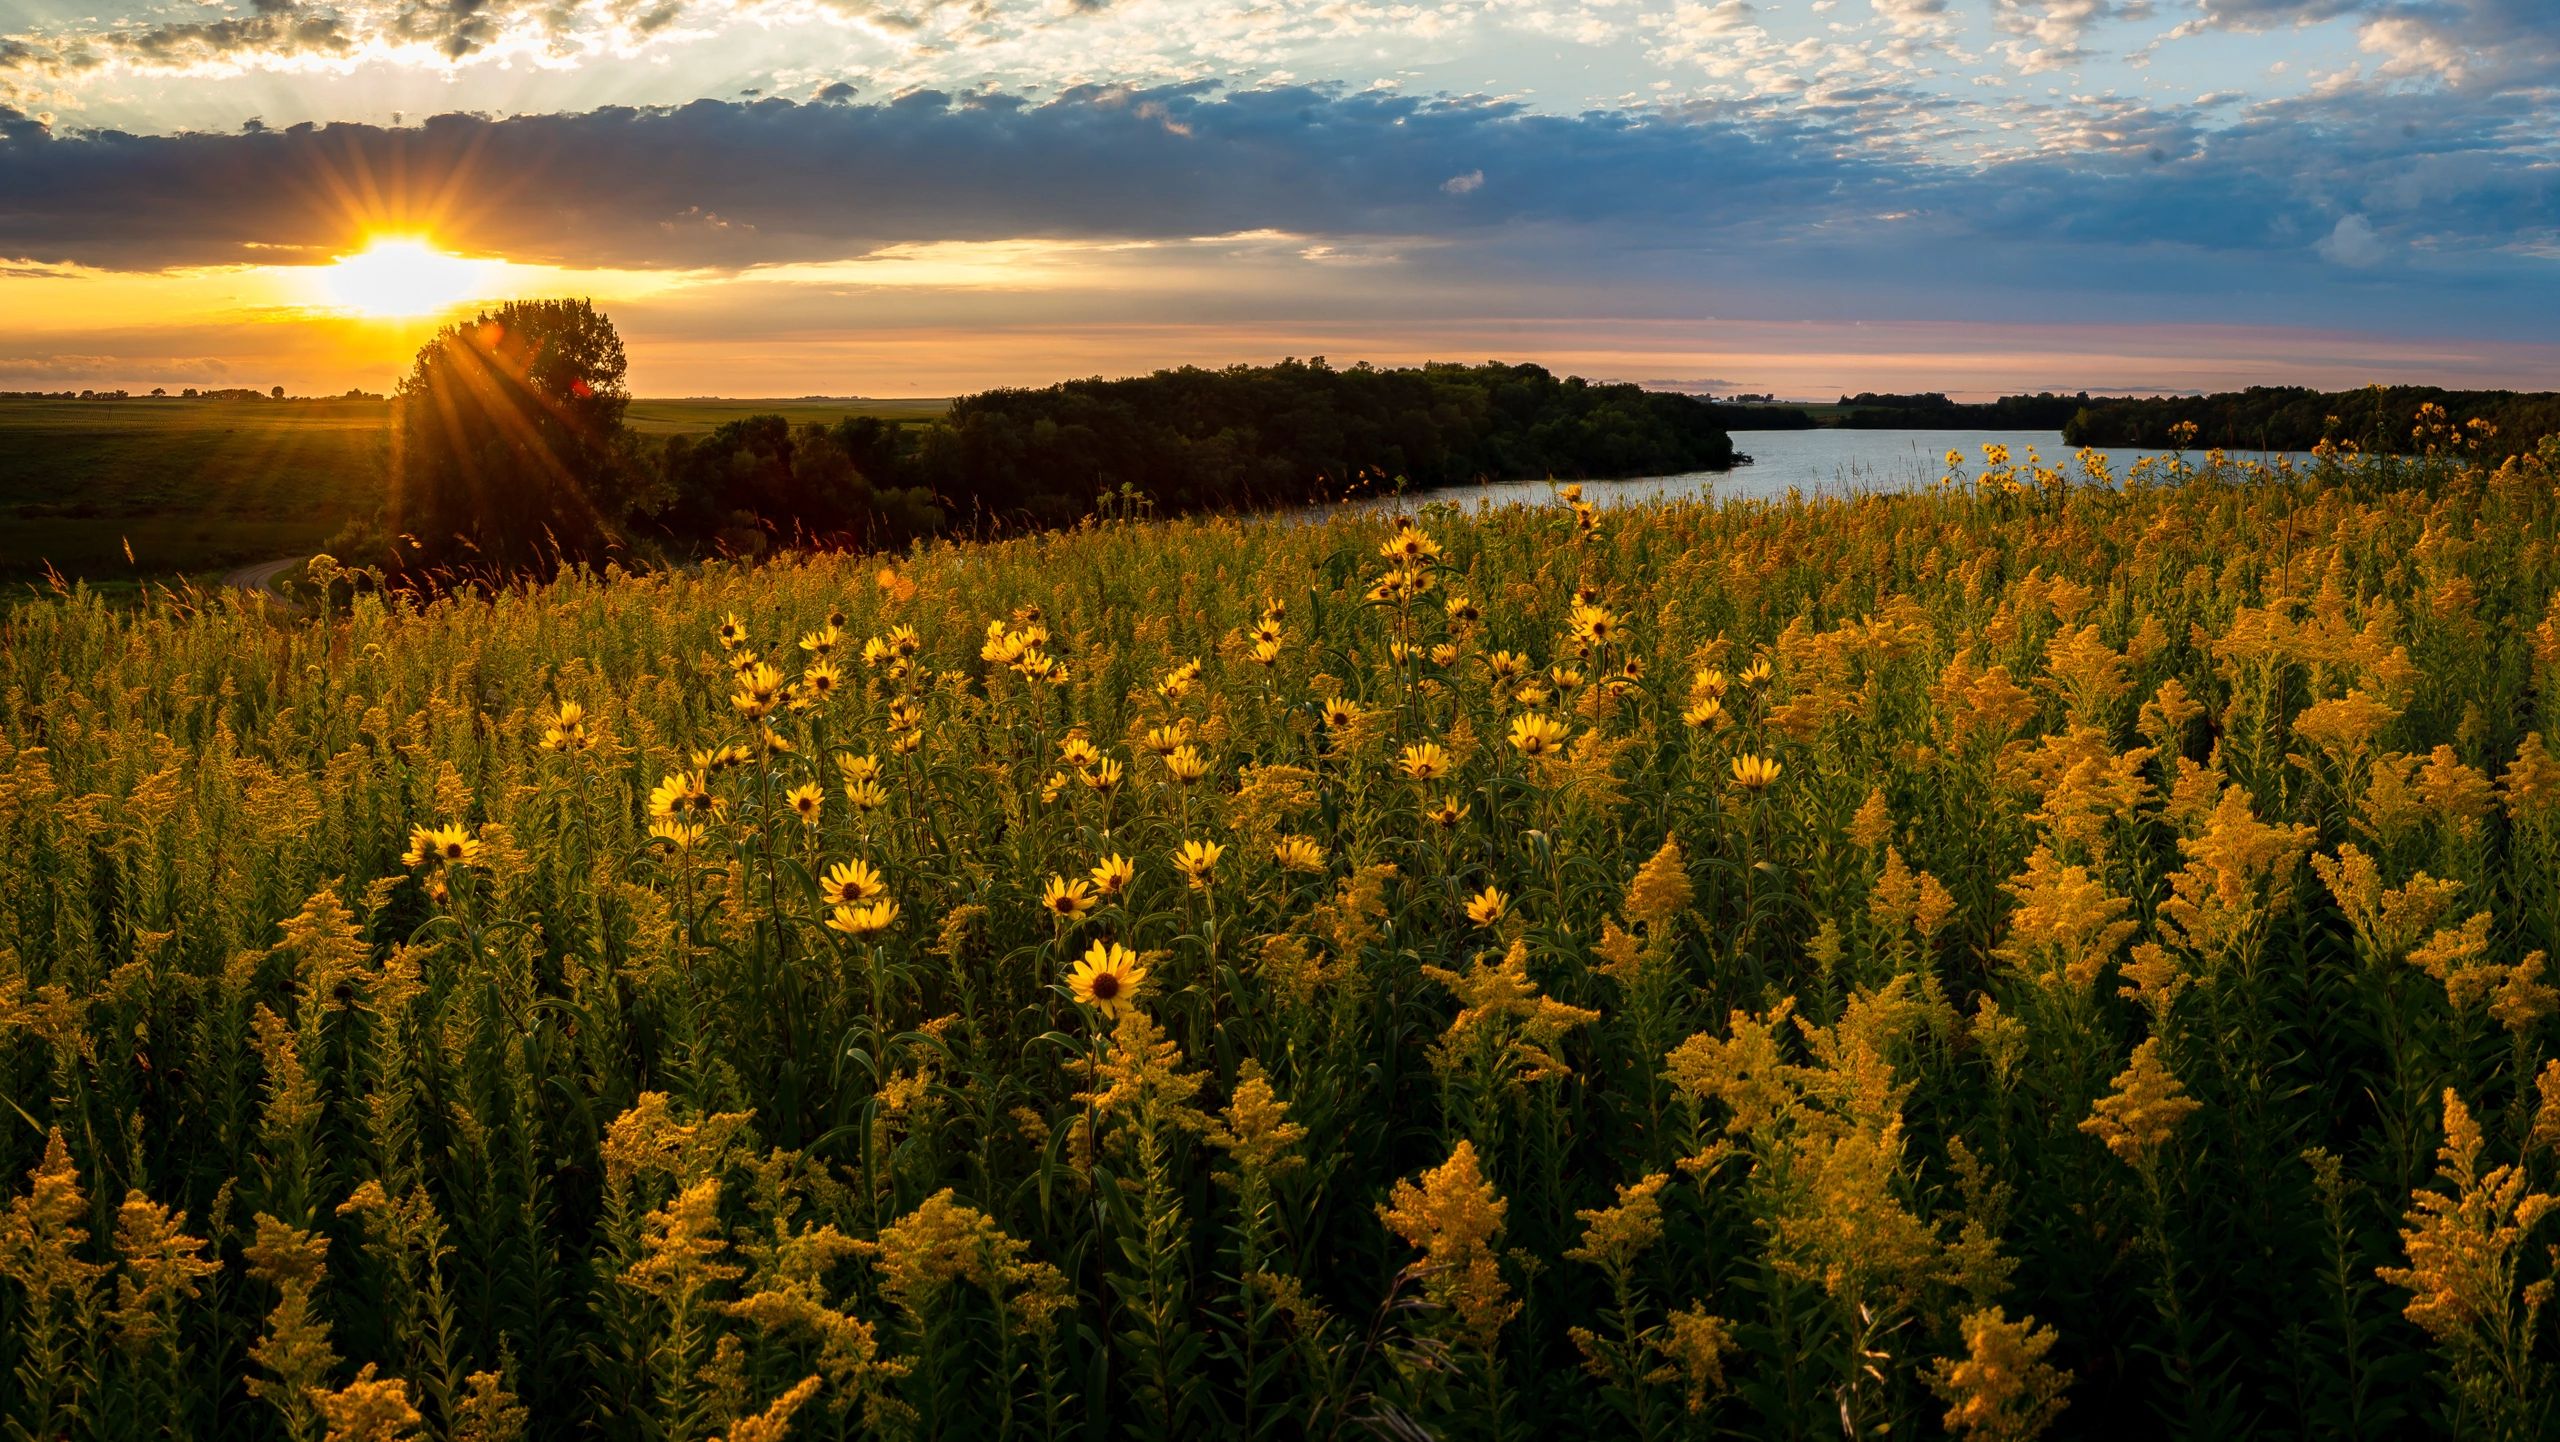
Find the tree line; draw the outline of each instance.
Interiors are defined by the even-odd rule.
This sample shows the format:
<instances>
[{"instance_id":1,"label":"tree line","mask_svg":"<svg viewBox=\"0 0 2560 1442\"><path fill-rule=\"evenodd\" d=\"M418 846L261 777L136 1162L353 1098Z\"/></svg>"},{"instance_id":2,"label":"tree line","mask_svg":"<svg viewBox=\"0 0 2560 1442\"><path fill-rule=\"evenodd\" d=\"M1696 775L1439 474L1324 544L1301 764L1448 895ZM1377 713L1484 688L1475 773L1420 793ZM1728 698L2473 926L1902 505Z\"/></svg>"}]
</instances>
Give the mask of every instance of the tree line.
<instances>
[{"instance_id":1,"label":"tree line","mask_svg":"<svg viewBox=\"0 0 2560 1442\"><path fill-rule=\"evenodd\" d=\"M2441 408L2445 424L2470 432L2475 419L2495 429L2479 436L2480 453L2493 460L2531 451L2540 437L2560 433L2560 392L2452 391L2426 386L2373 386L2351 391L2324 392L2302 387L2261 387L2214 395L2097 399L2082 408L2063 425L2063 438L2072 445L2165 448L2180 444L2179 425L2192 424L2197 430L2186 446L2307 451L2322 441L2353 442L2370 453L2406 454L2425 449L2429 441L2411 422L2426 405Z\"/></svg>"},{"instance_id":2,"label":"tree line","mask_svg":"<svg viewBox=\"0 0 2560 1442\"><path fill-rule=\"evenodd\" d=\"M892 546L948 528L1054 527L1123 501L1166 513L1284 506L1336 500L1398 486L1424 488L1516 477L1597 478L1726 469L1738 460L1726 428L1746 412L1697 397L1555 375L1535 365L1433 363L1411 368L1335 367L1322 358L995 390L960 398L942 419L917 424L855 417L822 427L764 415L730 422L703 436L647 441L627 429L626 355L610 321L585 301L515 302L446 328L424 347L396 395L390 499L378 533L349 537L341 556L388 555L395 570L530 570L621 553L754 552L776 544Z\"/></svg>"}]
</instances>

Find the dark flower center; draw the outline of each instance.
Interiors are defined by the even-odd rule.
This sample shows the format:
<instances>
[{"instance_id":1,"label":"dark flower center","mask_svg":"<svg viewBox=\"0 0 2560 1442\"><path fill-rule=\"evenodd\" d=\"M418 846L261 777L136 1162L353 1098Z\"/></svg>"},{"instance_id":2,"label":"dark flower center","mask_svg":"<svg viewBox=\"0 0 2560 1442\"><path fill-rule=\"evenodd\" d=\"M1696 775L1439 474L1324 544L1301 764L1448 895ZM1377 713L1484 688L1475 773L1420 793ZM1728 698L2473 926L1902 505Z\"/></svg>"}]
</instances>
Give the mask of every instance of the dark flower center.
<instances>
[{"instance_id":1,"label":"dark flower center","mask_svg":"<svg viewBox=\"0 0 2560 1442\"><path fill-rule=\"evenodd\" d=\"M1121 989L1121 979L1114 973L1104 972L1095 976L1090 983L1090 991L1095 1000L1107 1002L1116 998Z\"/></svg>"}]
</instances>

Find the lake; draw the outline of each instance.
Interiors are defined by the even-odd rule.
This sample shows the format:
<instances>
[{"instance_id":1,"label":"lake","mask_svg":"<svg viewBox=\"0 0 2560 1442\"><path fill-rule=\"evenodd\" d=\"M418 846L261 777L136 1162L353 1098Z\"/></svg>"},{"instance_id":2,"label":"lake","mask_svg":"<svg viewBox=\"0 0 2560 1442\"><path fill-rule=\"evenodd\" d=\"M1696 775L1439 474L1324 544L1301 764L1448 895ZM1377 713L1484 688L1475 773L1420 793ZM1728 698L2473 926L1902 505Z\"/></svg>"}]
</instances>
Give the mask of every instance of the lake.
<instances>
[{"instance_id":1,"label":"lake","mask_svg":"<svg viewBox=\"0 0 2560 1442\"><path fill-rule=\"evenodd\" d=\"M1965 452L1967 477L1981 473L1983 444L2007 445L2014 465L2024 466L2029 449L2078 479L2076 449L2065 444L2056 431L1815 430L1734 432L1736 449L1753 457L1753 463L1728 471L1584 482L1585 498L1604 506L1708 494L1727 499L1783 496L1792 490L1810 494L1840 494L1911 489L1933 483L1946 473L1943 456L1951 448ZM1405 505L1429 501L1543 504L1552 498L1550 482L1534 480L1409 492ZM2162 452L2099 447L2116 477L2125 478L2138 458ZM2272 459L2275 453L2233 451L2233 459Z\"/></svg>"}]
</instances>

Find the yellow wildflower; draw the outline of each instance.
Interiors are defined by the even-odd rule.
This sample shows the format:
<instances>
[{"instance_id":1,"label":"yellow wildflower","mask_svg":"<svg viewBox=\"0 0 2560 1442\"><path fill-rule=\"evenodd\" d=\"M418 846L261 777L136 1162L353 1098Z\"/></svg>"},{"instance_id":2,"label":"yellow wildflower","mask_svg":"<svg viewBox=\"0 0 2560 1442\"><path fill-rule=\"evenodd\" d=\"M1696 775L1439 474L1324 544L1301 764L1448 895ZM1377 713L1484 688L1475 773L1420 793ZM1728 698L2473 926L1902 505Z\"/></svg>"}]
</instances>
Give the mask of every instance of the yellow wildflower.
<instances>
[{"instance_id":1,"label":"yellow wildflower","mask_svg":"<svg viewBox=\"0 0 2560 1442\"><path fill-rule=\"evenodd\" d=\"M1084 880L1053 876L1044 890L1041 901L1042 907L1062 921L1072 921L1093 910L1097 903L1092 886Z\"/></svg>"},{"instance_id":2,"label":"yellow wildflower","mask_svg":"<svg viewBox=\"0 0 2560 1442\"><path fill-rule=\"evenodd\" d=\"M894 925L901 913L897 901L885 898L858 905L839 905L834 908L825 923L828 928L855 937L869 937L885 931Z\"/></svg>"},{"instance_id":3,"label":"yellow wildflower","mask_svg":"<svg viewBox=\"0 0 2560 1442\"><path fill-rule=\"evenodd\" d=\"M1186 840L1173 856L1174 863L1192 887L1204 890L1207 886L1212 869L1223 853L1223 847L1215 842Z\"/></svg>"},{"instance_id":4,"label":"yellow wildflower","mask_svg":"<svg viewBox=\"0 0 2560 1442\"><path fill-rule=\"evenodd\" d=\"M432 828L419 827L412 830L408 861L412 867L470 865L477 863L484 844L471 836L466 828L459 825L446 825Z\"/></svg>"},{"instance_id":5,"label":"yellow wildflower","mask_svg":"<svg viewBox=\"0 0 2560 1442\"><path fill-rule=\"evenodd\" d=\"M1385 1226L1424 1254L1408 1272L1419 1277L1426 1297L1455 1316L1461 1329L1483 1353L1491 1354L1502 1328L1521 1310L1508 1296L1495 1246L1508 1206L1481 1172L1472 1141L1460 1140L1447 1163L1424 1173L1419 1183L1399 1180L1378 1213Z\"/></svg>"},{"instance_id":6,"label":"yellow wildflower","mask_svg":"<svg viewBox=\"0 0 2560 1442\"><path fill-rule=\"evenodd\" d=\"M1733 758L1730 764L1730 772L1733 783L1744 790L1754 792L1765 790L1775 782L1782 770L1782 764L1774 758L1755 755L1741 755Z\"/></svg>"},{"instance_id":7,"label":"yellow wildflower","mask_svg":"<svg viewBox=\"0 0 2560 1442\"><path fill-rule=\"evenodd\" d=\"M1515 718L1512 723L1508 739L1511 746L1525 757L1536 758L1554 753L1561 745L1568 731L1564 723L1540 713L1530 712Z\"/></svg>"},{"instance_id":8,"label":"yellow wildflower","mask_svg":"<svg viewBox=\"0 0 2560 1442\"><path fill-rule=\"evenodd\" d=\"M1281 838L1273 844L1274 858L1285 870L1319 874L1325 869L1327 861L1325 849L1311 838L1299 835L1289 835Z\"/></svg>"},{"instance_id":9,"label":"yellow wildflower","mask_svg":"<svg viewBox=\"0 0 2560 1442\"><path fill-rule=\"evenodd\" d=\"M868 862L859 858L831 866L821 878L819 890L823 903L831 907L851 906L876 899L885 894L886 886L881 874Z\"/></svg>"},{"instance_id":10,"label":"yellow wildflower","mask_svg":"<svg viewBox=\"0 0 2560 1442\"><path fill-rule=\"evenodd\" d=\"M1105 858L1092 867L1089 874L1097 891L1104 897L1117 897L1124 892L1134 877L1134 863L1125 857L1115 854Z\"/></svg>"},{"instance_id":11,"label":"yellow wildflower","mask_svg":"<svg viewBox=\"0 0 2560 1442\"><path fill-rule=\"evenodd\" d=\"M804 783L790 789L786 794L786 801L807 826L814 827L820 822L824 798L822 788L814 783Z\"/></svg>"},{"instance_id":12,"label":"yellow wildflower","mask_svg":"<svg viewBox=\"0 0 2560 1442\"><path fill-rule=\"evenodd\" d=\"M2139 1169L2147 1169L2155 1153L2172 1138L2185 1119L2201 1107L2186 1095L2180 1081L2160 1057L2160 1038L2148 1037L2134 1049L2129 1066L2112 1080L2113 1092L2095 1103L2091 1115L2079 1124L2082 1131L2099 1138L2116 1156Z\"/></svg>"},{"instance_id":13,"label":"yellow wildflower","mask_svg":"<svg viewBox=\"0 0 2560 1442\"><path fill-rule=\"evenodd\" d=\"M1075 999L1113 1017L1136 1002L1149 973L1134 952L1117 942L1095 941L1072 969L1066 981Z\"/></svg>"}]
</instances>

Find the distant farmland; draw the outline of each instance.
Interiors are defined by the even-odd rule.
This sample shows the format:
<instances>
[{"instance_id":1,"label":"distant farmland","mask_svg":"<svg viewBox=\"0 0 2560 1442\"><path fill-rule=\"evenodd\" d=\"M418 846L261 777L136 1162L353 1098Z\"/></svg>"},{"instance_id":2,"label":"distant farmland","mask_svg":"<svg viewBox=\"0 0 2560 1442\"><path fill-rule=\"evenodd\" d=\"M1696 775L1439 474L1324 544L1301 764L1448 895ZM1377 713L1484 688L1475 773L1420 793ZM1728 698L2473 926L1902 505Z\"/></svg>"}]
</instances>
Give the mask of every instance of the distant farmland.
<instances>
[{"instance_id":1,"label":"distant farmland","mask_svg":"<svg viewBox=\"0 0 2560 1442\"><path fill-rule=\"evenodd\" d=\"M389 404L380 400L205 401L188 399L58 400L7 398L0 405L0 579L19 584L55 572L100 584L208 573L319 548L352 517L371 510L381 499L388 456ZM855 414L922 421L940 415L948 403L940 399L636 400L627 414L632 428L646 437L705 432L743 415L782 414L794 422L826 423Z\"/></svg>"}]
</instances>

